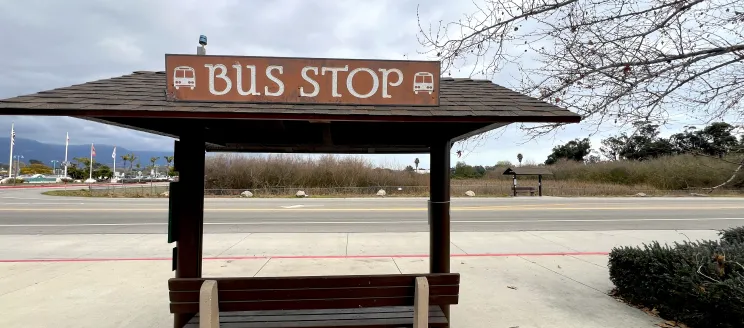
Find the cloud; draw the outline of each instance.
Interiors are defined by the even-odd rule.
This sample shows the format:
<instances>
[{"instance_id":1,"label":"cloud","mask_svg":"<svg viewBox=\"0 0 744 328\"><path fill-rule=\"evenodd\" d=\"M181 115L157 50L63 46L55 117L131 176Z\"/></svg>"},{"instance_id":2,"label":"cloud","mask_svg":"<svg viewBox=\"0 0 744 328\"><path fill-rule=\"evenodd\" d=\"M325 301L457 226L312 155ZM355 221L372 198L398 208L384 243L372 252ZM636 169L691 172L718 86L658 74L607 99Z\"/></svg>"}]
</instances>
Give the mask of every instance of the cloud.
<instances>
[{"instance_id":1,"label":"cloud","mask_svg":"<svg viewBox=\"0 0 744 328\"><path fill-rule=\"evenodd\" d=\"M2 35L6 46L0 54L0 99L94 80L119 76L138 70L163 70L165 53L195 53L199 34L209 36L208 53L213 54L267 56L332 57L391 59L432 59L421 53L418 41L417 7L424 22L453 21L475 8L471 2L435 0L308 1L304 0L262 1L235 0L208 2L194 0L66 1L26 0L0 2L0 31L8 31ZM0 133L14 121L18 135L44 142L63 143L66 131L70 133L72 143L99 143L114 144L134 150L170 150L173 143L171 139L77 119L19 116L0 116ZM463 159L474 164L491 165L500 160L514 160L520 151L528 160L543 161L554 144L588 135L580 126L571 126L561 133L559 138L546 138L526 143L521 131L511 125L475 149L466 151ZM420 158L422 167L428 167L428 156L423 154L406 155L365 155L378 164L405 166ZM499 73L497 83L510 86L512 77L520 76L512 68ZM467 75L470 71L463 70L453 76Z\"/></svg>"}]
</instances>

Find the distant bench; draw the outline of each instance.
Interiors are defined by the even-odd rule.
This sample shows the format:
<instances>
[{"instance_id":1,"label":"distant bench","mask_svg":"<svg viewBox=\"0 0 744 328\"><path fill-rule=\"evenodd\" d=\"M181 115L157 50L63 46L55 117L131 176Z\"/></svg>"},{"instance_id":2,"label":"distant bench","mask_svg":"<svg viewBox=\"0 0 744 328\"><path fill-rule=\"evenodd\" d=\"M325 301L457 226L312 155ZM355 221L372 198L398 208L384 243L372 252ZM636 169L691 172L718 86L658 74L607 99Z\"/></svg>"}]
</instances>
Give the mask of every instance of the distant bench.
<instances>
[{"instance_id":1,"label":"distant bench","mask_svg":"<svg viewBox=\"0 0 744 328\"><path fill-rule=\"evenodd\" d=\"M518 196L516 195L521 192L524 193L529 193L530 196L534 196L536 191L537 190L533 187L522 187L516 186L518 187L512 187L512 190L514 194L514 196Z\"/></svg>"},{"instance_id":2,"label":"distant bench","mask_svg":"<svg viewBox=\"0 0 744 328\"><path fill-rule=\"evenodd\" d=\"M191 328L215 328L220 326L237 328L250 327L272 327L279 328L302 327L412 327L416 328L431 327L450 327L442 309L443 305L457 304L459 296L459 273L441 274L409 274L342 276L248 278L169 278L170 313L193 316L184 326Z\"/></svg>"}]
</instances>

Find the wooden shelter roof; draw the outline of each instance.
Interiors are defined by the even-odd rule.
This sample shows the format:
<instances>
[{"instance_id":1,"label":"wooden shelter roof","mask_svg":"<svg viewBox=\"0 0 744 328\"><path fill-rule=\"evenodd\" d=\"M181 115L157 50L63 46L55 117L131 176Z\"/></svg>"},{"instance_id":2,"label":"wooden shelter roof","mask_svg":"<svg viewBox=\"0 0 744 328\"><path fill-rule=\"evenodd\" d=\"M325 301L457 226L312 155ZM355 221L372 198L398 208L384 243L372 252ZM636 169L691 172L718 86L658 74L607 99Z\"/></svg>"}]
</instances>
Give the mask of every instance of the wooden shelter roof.
<instances>
[{"instance_id":1,"label":"wooden shelter roof","mask_svg":"<svg viewBox=\"0 0 744 328\"><path fill-rule=\"evenodd\" d=\"M131 74L0 100L0 115L20 115L71 116L177 138L202 129L208 142L207 149L211 151L311 152L348 153L398 153L427 152L431 137L445 137L457 140L515 122L575 123L580 121L580 116L557 106L532 98L485 80L442 78L440 84L440 106L430 106L305 104L166 101L166 76L163 72L139 71Z\"/></svg>"},{"instance_id":2,"label":"wooden shelter roof","mask_svg":"<svg viewBox=\"0 0 744 328\"><path fill-rule=\"evenodd\" d=\"M513 168L508 168L502 175L552 175L552 173L549 169L540 167L515 167Z\"/></svg>"}]
</instances>

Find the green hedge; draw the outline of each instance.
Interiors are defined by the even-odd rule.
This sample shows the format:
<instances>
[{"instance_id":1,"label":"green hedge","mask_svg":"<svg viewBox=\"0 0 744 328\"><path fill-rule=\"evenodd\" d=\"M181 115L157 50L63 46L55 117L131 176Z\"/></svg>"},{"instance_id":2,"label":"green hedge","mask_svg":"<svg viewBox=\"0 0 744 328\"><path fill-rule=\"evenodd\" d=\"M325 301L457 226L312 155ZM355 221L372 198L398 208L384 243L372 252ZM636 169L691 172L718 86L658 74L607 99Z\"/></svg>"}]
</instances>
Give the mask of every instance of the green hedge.
<instances>
[{"instance_id":1,"label":"green hedge","mask_svg":"<svg viewBox=\"0 0 744 328\"><path fill-rule=\"evenodd\" d=\"M744 227L738 227L734 228L726 229L719 231L719 235L723 241L730 243L744 243Z\"/></svg>"},{"instance_id":2,"label":"green hedge","mask_svg":"<svg viewBox=\"0 0 744 328\"><path fill-rule=\"evenodd\" d=\"M726 241L699 241L671 245L661 245L657 242L639 247L619 247L612 250L609 257L610 278L615 285L617 295L632 304L657 309L662 317L681 322L696 328L725 328L744 327L744 265L744 243L730 243Z\"/></svg>"}]
</instances>

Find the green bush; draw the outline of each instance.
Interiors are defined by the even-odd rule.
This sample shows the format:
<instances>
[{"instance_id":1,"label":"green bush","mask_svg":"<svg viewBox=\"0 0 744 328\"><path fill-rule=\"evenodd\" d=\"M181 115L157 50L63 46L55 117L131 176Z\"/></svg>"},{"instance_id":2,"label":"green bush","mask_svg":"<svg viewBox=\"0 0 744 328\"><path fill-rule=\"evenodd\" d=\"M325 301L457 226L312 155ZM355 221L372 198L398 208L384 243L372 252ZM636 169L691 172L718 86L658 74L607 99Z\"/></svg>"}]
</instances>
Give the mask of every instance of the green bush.
<instances>
[{"instance_id":1,"label":"green bush","mask_svg":"<svg viewBox=\"0 0 744 328\"><path fill-rule=\"evenodd\" d=\"M671 245L661 245L657 242L639 247L619 247L612 250L609 257L610 278L616 287L616 293L629 303L658 310L660 315L667 319L678 321L697 328L731 328L744 326L744 257L744 243L733 243L713 241L697 241Z\"/></svg>"},{"instance_id":2,"label":"green bush","mask_svg":"<svg viewBox=\"0 0 744 328\"><path fill-rule=\"evenodd\" d=\"M744 243L744 227L738 227L734 228L726 229L720 231L718 233L722 240L729 243Z\"/></svg>"}]
</instances>

